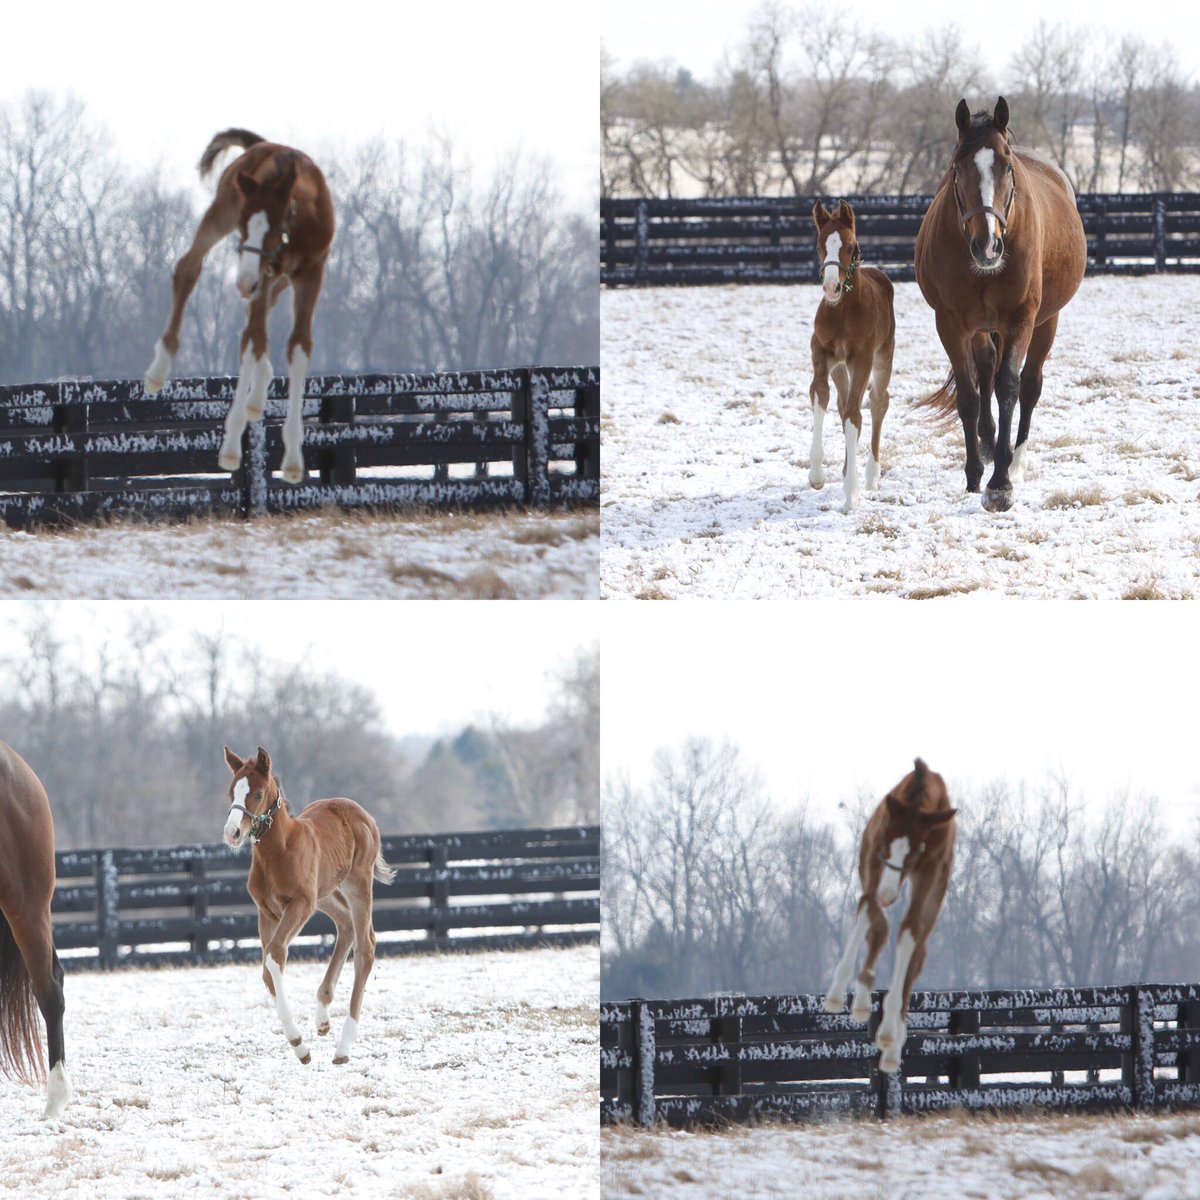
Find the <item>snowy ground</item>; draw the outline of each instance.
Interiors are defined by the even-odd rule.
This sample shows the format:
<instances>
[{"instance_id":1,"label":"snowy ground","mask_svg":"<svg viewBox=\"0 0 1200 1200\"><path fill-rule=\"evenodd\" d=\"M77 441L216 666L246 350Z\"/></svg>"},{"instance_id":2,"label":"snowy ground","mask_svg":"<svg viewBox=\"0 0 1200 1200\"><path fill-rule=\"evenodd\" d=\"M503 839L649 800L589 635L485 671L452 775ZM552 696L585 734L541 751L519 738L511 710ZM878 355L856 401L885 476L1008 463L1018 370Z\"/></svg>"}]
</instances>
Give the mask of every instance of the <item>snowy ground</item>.
<instances>
[{"instance_id":1,"label":"snowy ground","mask_svg":"<svg viewBox=\"0 0 1200 1200\"><path fill-rule=\"evenodd\" d=\"M42 1095L0 1079L0 1196L130 1200L153 1197L389 1197L405 1200L528 1200L598 1196L598 948L592 947L381 959L367 988L359 1038L345 1067L330 1062L349 994L349 964L334 1002L334 1034L314 1041L312 1063L303 1067L291 1052L255 965L71 975L67 979L67 1053L78 1096L59 1122L42 1122ZM299 963L288 966L289 996L305 1036L311 1036L313 999L324 965Z\"/></svg>"},{"instance_id":2,"label":"snowy ground","mask_svg":"<svg viewBox=\"0 0 1200 1200\"><path fill-rule=\"evenodd\" d=\"M772 1125L733 1127L721 1132L644 1132L628 1129L604 1130L601 1141L603 1199L670 1196L670 1200L755 1200L765 1196L809 1200L1111 1200L1193 1200L1200 1195L1200 1113L1157 1116L1090 1116L1046 1115L1011 1117L945 1115L893 1120L883 1124L865 1121L806 1126Z\"/></svg>"},{"instance_id":3,"label":"snowy ground","mask_svg":"<svg viewBox=\"0 0 1200 1200\"><path fill-rule=\"evenodd\" d=\"M896 287L897 343L889 413L883 425L882 486L847 516L841 514L843 440L835 417L825 425L826 486L818 492L808 486L810 339L819 286L756 286L608 291L602 296L604 393L601 590L605 596L739 598L877 594L916 598L959 594L1041 597L1190 597L1200 593L1200 359L1194 336L1194 314L1200 307L1200 277L1087 278L1063 316L1032 426L1028 475L1009 514L989 514L964 489L962 428L940 429L910 404L942 384L948 367L931 314L914 283Z\"/></svg>"},{"instance_id":4,"label":"snowy ground","mask_svg":"<svg viewBox=\"0 0 1200 1200\"><path fill-rule=\"evenodd\" d=\"M214 518L181 523L121 522L66 531L17 532L0 528L0 597L120 599L541 599L584 599L598 596L599 522L594 511L539 513L427 513L408 516L377 516L332 510L243 521L236 518Z\"/></svg>"}]
</instances>

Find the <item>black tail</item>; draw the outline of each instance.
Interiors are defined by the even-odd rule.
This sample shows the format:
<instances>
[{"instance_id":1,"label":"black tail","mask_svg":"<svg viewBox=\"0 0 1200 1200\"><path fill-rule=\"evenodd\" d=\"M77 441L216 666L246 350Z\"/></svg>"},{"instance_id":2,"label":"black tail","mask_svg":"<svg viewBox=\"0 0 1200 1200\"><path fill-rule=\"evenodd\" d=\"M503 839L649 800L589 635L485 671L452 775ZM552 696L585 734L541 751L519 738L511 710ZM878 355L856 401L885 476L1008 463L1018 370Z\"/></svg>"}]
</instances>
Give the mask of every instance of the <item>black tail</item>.
<instances>
[{"instance_id":1,"label":"black tail","mask_svg":"<svg viewBox=\"0 0 1200 1200\"><path fill-rule=\"evenodd\" d=\"M259 135L243 129L228 129L215 135L202 155L198 167L201 178L207 178L216 160L223 151L232 147L247 148L267 140Z\"/></svg>"},{"instance_id":2,"label":"black tail","mask_svg":"<svg viewBox=\"0 0 1200 1200\"><path fill-rule=\"evenodd\" d=\"M0 1072L25 1083L32 1084L43 1080L45 1076L35 997L27 970L7 919L0 912Z\"/></svg>"}]
</instances>

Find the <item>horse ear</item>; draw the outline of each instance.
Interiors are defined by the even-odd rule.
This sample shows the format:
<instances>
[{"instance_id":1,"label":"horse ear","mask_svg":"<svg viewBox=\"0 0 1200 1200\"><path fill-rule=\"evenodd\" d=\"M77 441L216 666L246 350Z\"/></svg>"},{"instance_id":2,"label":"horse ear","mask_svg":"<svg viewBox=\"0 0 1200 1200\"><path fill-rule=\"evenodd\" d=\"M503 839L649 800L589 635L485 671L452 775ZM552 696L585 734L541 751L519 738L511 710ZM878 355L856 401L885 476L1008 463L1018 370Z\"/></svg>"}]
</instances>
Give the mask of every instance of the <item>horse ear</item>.
<instances>
[{"instance_id":1,"label":"horse ear","mask_svg":"<svg viewBox=\"0 0 1200 1200\"><path fill-rule=\"evenodd\" d=\"M948 822L955 817L957 810L952 808L946 810L942 810L931 813L922 814L921 820L926 827L931 828L944 824Z\"/></svg>"},{"instance_id":2,"label":"horse ear","mask_svg":"<svg viewBox=\"0 0 1200 1200\"><path fill-rule=\"evenodd\" d=\"M257 180L252 176L245 172L239 171L237 177L238 186L244 197L249 198L257 192L259 186Z\"/></svg>"},{"instance_id":3,"label":"horse ear","mask_svg":"<svg viewBox=\"0 0 1200 1200\"><path fill-rule=\"evenodd\" d=\"M829 222L831 218L830 214L823 204L818 200L814 205L812 212L813 219L819 230L821 226Z\"/></svg>"},{"instance_id":4,"label":"horse ear","mask_svg":"<svg viewBox=\"0 0 1200 1200\"><path fill-rule=\"evenodd\" d=\"M244 761L227 746L224 749L224 757L227 764L232 771L236 773L244 765Z\"/></svg>"},{"instance_id":5,"label":"horse ear","mask_svg":"<svg viewBox=\"0 0 1200 1200\"><path fill-rule=\"evenodd\" d=\"M1003 135L1007 137L1008 126L1010 117L1008 104L1004 97L1000 96L998 100L993 115L993 122L997 128Z\"/></svg>"},{"instance_id":6,"label":"horse ear","mask_svg":"<svg viewBox=\"0 0 1200 1200\"><path fill-rule=\"evenodd\" d=\"M257 756L256 765L260 772L269 777L271 773L271 760L267 751L260 746L257 751Z\"/></svg>"},{"instance_id":7,"label":"horse ear","mask_svg":"<svg viewBox=\"0 0 1200 1200\"><path fill-rule=\"evenodd\" d=\"M970 122L970 110L965 98L959 100L955 115L956 124L960 133L966 130Z\"/></svg>"},{"instance_id":8,"label":"horse ear","mask_svg":"<svg viewBox=\"0 0 1200 1200\"><path fill-rule=\"evenodd\" d=\"M838 221L853 231L855 226L855 220L853 211L851 207L845 200L841 200L839 204L838 213Z\"/></svg>"},{"instance_id":9,"label":"horse ear","mask_svg":"<svg viewBox=\"0 0 1200 1200\"><path fill-rule=\"evenodd\" d=\"M898 818L908 811L908 806L893 794L889 793L885 799L888 810L891 815Z\"/></svg>"}]
</instances>

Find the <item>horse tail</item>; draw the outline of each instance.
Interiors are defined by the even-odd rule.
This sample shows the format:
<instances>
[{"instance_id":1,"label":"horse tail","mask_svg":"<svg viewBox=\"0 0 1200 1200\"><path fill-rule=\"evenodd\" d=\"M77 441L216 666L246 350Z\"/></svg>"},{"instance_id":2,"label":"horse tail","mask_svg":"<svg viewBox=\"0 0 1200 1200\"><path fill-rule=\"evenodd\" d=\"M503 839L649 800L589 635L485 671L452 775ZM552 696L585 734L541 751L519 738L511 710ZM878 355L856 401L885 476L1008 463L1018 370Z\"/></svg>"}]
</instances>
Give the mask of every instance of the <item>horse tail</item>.
<instances>
[{"instance_id":1,"label":"horse tail","mask_svg":"<svg viewBox=\"0 0 1200 1200\"><path fill-rule=\"evenodd\" d=\"M29 974L7 918L0 912L0 1072L24 1083L33 1084L44 1079L40 1031L38 1026L35 996Z\"/></svg>"},{"instance_id":2,"label":"horse tail","mask_svg":"<svg viewBox=\"0 0 1200 1200\"><path fill-rule=\"evenodd\" d=\"M914 407L932 410L933 420L938 424L945 427L952 427L957 419L957 390L953 371L951 370L942 386L932 393L914 402Z\"/></svg>"},{"instance_id":3,"label":"horse tail","mask_svg":"<svg viewBox=\"0 0 1200 1200\"><path fill-rule=\"evenodd\" d=\"M214 135L201 157L198 168L201 179L207 179L219 155L228 149L238 147L246 149L267 139L247 130L231 128Z\"/></svg>"},{"instance_id":4,"label":"horse tail","mask_svg":"<svg viewBox=\"0 0 1200 1200\"><path fill-rule=\"evenodd\" d=\"M381 850L376 857L374 865L374 877L377 881L390 884L395 878L397 872L395 868L389 865L385 860Z\"/></svg>"}]
</instances>

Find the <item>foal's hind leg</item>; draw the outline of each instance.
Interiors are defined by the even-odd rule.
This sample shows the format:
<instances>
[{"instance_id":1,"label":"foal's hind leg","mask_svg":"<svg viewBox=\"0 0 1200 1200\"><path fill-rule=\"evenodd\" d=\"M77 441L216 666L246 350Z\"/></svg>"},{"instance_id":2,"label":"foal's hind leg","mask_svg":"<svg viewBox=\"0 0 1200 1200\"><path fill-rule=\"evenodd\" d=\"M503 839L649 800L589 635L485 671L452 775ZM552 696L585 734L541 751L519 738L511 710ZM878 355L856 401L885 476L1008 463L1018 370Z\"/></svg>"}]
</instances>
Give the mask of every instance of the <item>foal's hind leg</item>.
<instances>
[{"instance_id":1,"label":"foal's hind leg","mask_svg":"<svg viewBox=\"0 0 1200 1200\"><path fill-rule=\"evenodd\" d=\"M154 357L144 376L144 388L147 393L157 393L163 386L169 376L172 362L178 350L179 331L188 299L201 273L204 259L213 246L236 228L237 213L228 205L215 200L205 213L194 237L192 245L178 261L173 273L173 304L168 326L155 347Z\"/></svg>"},{"instance_id":2,"label":"foal's hind leg","mask_svg":"<svg viewBox=\"0 0 1200 1200\"><path fill-rule=\"evenodd\" d=\"M343 967L353 942L353 924L350 909L345 899L339 892L335 891L318 902L318 908L334 921L336 928L336 939L329 965L317 993L316 1017L317 1033L322 1036L328 1034L330 1028L329 1009Z\"/></svg>"},{"instance_id":3,"label":"foal's hind leg","mask_svg":"<svg viewBox=\"0 0 1200 1200\"><path fill-rule=\"evenodd\" d=\"M374 963L376 939L372 923L372 877L368 875L365 886L352 887L349 883L343 886L348 900L354 928L354 979L349 1011L344 1023L333 1062L340 1065L349 1061L349 1052L357 1033L363 993Z\"/></svg>"},{"instance_id":4,"label":"foal's hind leg","mask_svg":"<svg viewBox=\"0 0 1200 1200\"><path fill-rule=\"evenodd\" d=\"M1034 330L1020 378L1018 429L1012 464L1010 468L1010 479L1013 484L1023 483L1025 477L1027 442L1033 411L1039 401L1043 383L1043 365L1055 339L1058 320L1058 313Z\"/></svg>"},{"instance_id":5,"label":"foal's hind leg","mask_svg":"<svg viewBox=\"0 0 1200 1200\"><path fill-rule=\"evenodd\" d=\"M870 455L865 472L864 486L869 492L879 487L881 448L881 433L884 417L889 407L890 399L888 389L892 367L892 348L890 345L875 355L870 386L870 407L872 422Z\"/></svg>"}]
</instances>

